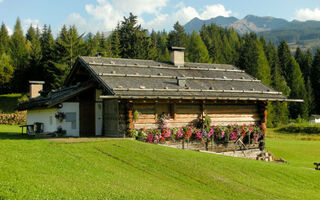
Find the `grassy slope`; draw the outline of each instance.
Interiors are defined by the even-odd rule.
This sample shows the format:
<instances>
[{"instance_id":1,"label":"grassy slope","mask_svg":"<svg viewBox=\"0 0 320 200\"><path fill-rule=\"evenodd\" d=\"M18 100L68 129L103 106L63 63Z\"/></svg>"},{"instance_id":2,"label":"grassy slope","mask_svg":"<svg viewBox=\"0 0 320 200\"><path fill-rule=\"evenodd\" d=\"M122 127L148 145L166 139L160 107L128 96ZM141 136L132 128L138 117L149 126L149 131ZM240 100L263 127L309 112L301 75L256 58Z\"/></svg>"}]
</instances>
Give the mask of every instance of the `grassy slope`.
<instances>
[{"instance_id":1,"label":"grassy slope","mask_svg":"<svg viewBox=\"0 0 320 200\"><path fill-rule=\"evenodd\" d=\"M7 94L5 95L0 95L0 113L11 113L15 111L16 107L18 104L18 99L21 98L22 95L20 94Z\"/></svg>"},{"instance_id":2,"label":"grassy slope","mask_svg":"<svg viewBox=\"0 0 320 200\"><path fill-rule=\"evenodd\" d=\"M75 143L71 140L60 141L29 139L16 135L1 133L0 150L0 199L70 199L157 199L301 199L314 199L318 198L320 187L319 183L320 173L316 171L304 169L290 165L280 164L214 155L190 151L186 151L128 140L108 140L92 142L81 142Z\"/></svg>"},{"instance_id":3,"label":"grassy slope","mask_svg":"<svg viewBox=\"0 0 320 200\"><path fill-rule=\"evenodd\" d=\"M278 133L273 131L270 132L266 141L267 149L273 153L276 157L281 158L287 160L289 165L300 167L314 168L313 162L320 162L320 135L310 134L298 134L282 133L284 132Z\"/></svg>"}]
</instances>

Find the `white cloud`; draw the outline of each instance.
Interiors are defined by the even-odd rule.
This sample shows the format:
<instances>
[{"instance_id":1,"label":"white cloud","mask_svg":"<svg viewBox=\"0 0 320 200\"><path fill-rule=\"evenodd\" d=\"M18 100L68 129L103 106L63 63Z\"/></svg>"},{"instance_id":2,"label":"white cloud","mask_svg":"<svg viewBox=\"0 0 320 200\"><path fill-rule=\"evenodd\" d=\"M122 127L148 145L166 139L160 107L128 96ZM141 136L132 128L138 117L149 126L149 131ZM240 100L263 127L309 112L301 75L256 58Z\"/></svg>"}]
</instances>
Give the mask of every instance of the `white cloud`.
<instances>
[{"instance_id":1,"label":"white cloud","mask_svg":"<svg viewBox=\"0 0 320 200\"><path fill-rule=\"evenodd\" d=\"M97 0L95 4L89 4L85 5L85 9L91 18L85 20L80 14L74 13L70 14L63 24L71 25L75 24L78 28L80 32L95 32L99 31L101 32L110 31L115 28L120 21L122 21L124 16L128 16L130 12L138 16L138 23L149 30L154 29L156 30L171 29L176 21L183 25L195 17L202 19L207 19L219 16L223 16L227 17L231 15L233 11L227 10L222 4L207 5L200 11L198 11L194 8L190 6L186 6L182 1L175 5L173 11L170 13L162 11L170 0ZM152 18L147 21L143 18L146 13Z\"/></svg>"},{"instance_id":2,"label":"white cloud","mask_svg":"<svg viewBox=\"0 0 320 200\"><path fill-rule=\"evenodd\" d=\"M41 30L41 25L40 20L36 19L32 19L28 18L29 19L24 19L23 22L23 28L22 26L24 33L26 33L30 26L31 24L33 28L37 28L38 26Z\"/></svg>"},{"instance_id":3,"label":"white cloud","mask_svg":"<svg viewBox=\"0 0 320 200\"><path fill-rule=\"evenodd\" d=\"M306 8L304 9L300 9L296 11L296 19L303 21L310 20L316 20L320 21L320 9L318 8L313 9L315 10L308 9L310 8Z\"/></svg>"},{"instance_id":4,"label":"white cloud","mask_svg":"<svg viewBox=\"0 0 320 200\"><path fill-rule=\"evenodd\" d=\"M0 0L0 3L4 2L2 1L4 0Z\"/></svg>"},{"instance_id":5,"label":"white cloud","mask_svg":"<svg viewBox=\"0 0 320 200\"><path fill-rule=\"evenodd\" d=\"M232 13L232 11L228 10L226 10L224 6L220 4L215 4L217 5L208 5L206 6L204 11L200 14L200 17L203 19L208 19L220 16L229 17Z\"/></svg>"},{"instance_id":6,"label":"white cloud","mask_svg":"<svg viewBox=\"0 0 320 200\"><path fill-rule=\"evenodd\" d=\"M151 14L158 15L163 7L165 7L168 0L133 0L129 1L125 0L111 0L113 1L105 0L97 0L98 5L87 4L85 8L88 14L92 15L94 19L98 20L103 22L103 28L109 31L115 28L118 22L120 22L123 18L123 16L127 16L131 12L138 16L139 23L145 24L141 17L142 14Z\"/></svg>"},{"instance_id":7,"label":"white cloud","mask_svg":"<svg viewBox=\"0 0 320 200\"><path fill-rule=\"evenodd\" d=\"M6 27L8 31L8 34L11 36L13 34L13 30L9 27Z\"/></svg>"},{"instance_id":8,"label":"white cloud","mask_svg":"<svg viewBox=\"0 0 320 200\"><path fill-rule=\"evenodd\" d=\"M145 24L141 24L146 28L150 29L152 28L157 30L161 30L169 27L172 28L174 23L179 20L179 23L183 25L188 22L192 19L196 17L200 18L201 19L208 19L213 18L219 16L223 16L227 17L231 16L232 12L231 10L226 10L224 6L220 4L210 5L205 6L205 7L202 12L197 11L196 9L190 6L185 6L183 2L179 2L176 6L175 4L175 9L174 13L170 14L157 14L155 19L154 19L150 21Z\"/></svg>"}]
</instances>

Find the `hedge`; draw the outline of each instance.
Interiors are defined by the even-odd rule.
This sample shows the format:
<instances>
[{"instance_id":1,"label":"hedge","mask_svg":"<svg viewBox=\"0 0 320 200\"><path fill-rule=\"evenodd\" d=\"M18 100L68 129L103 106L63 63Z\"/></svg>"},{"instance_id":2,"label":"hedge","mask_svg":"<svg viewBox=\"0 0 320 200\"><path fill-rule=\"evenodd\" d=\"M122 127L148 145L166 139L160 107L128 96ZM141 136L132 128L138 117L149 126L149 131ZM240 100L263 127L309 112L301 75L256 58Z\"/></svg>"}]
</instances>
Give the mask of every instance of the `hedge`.
<instances>
[{"instance_id":1,"label":"hedge","mask_svg":"<svg viewBox=\"0 0 320 200\"><path fill-rule=\"evenodd\" d=\"M277 130L291 133L301 133L316 134L320 134L320 125L307 123L298 123L294 124L290 124L286 126L279 129Z\"/></svg>"}]
</instances>

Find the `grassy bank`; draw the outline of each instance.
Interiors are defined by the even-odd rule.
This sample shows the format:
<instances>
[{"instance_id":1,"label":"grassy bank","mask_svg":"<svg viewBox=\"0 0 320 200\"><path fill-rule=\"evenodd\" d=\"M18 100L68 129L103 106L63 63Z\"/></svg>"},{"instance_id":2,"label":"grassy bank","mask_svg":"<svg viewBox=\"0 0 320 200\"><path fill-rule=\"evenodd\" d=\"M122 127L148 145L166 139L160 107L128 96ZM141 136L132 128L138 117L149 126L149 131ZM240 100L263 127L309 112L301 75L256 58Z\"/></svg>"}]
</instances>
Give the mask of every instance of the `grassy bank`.
<instances>
[{"instance_id":1,"label":"grassy bank","mask_svg":"<svg viewBox=\"0 0 320 200\"><path fill-rule=\"evenodd\" d=\"M272 152L276 157L284 159L288 161L288 165L300 167L312 168L316 167L312 164L315 162L320 162L320 134L303 134L285 133L270 129L268 136L267 134L266 144L267 150Z\"/></svg>"},{"instance_id":2,"label":"grassy bank","mask_svg":"<svg viewBox=\"0 0 320 200\"><path fill-rule=\"evenodd\" d=\"M319 172L298 167L301 164L281 164L221 156L176 149L124 139L104 139L96 142L89 139L69 139L51 140L29 139L9 133L0 133L3 137L0 142L0 199L318 199L320 187L319 182L320 176ZM273 145L267 148L275 150L276 140L283 139L268 138L268 142Z\"/></svg>"},{"instance_id":3,"label":"grassy bank","mask_svg":"<svg viewBox=\"0 0 320 200\"><path fill-rule=\"evenodd\" d=\"M0 113L11 113L15 112L17 106L19 102L19 99L22 98L22 94L7 94L3 95L0 95Z\"/></svg>"}]
</instances>

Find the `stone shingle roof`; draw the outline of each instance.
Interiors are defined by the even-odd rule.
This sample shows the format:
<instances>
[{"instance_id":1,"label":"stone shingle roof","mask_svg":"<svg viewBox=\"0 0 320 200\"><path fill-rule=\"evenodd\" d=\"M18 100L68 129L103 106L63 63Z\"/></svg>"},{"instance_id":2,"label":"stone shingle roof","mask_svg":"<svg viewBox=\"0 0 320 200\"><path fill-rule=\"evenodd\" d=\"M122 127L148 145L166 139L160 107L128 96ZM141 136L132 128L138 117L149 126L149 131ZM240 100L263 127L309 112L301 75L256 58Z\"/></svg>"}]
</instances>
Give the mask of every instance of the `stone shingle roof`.
<instances>
[{"instance_id":1,"label":"stone shingle roof","mask_svg":"<svg viewBox=\"0 0 320 200\"><path fill-rule=\"evenodd\" d=\"M24 110L36 107L36 108L45 107L51 107L56 105L76 95L85 90L89 89L92 85L93 84L84 83L80 83L75 85L58 89L57 90L53 90L44 95L42 92L41 96L39 96L35 98L30 99L29 101L23 102L18 105L18 110Z\"/></svg>"},{"instance_id":2,"label":"stone shingle roof","mask_svg":"<svg viewBox=\"0 0 320 200\"><path fill-rule=\"evenodd\" d=\"M170 63L147 60L111 58L95 57L80 57L79 60L106 88L109 88L109 94L104 96L104 98L178 98L220 99L255 100L286 101L290 101L281 93L274 90L248 74L232 65L220 64L187 63L183 66L177 67ZM178 86L177 79L184 79L186 84Z\"/></svg>"}]
</instances>

